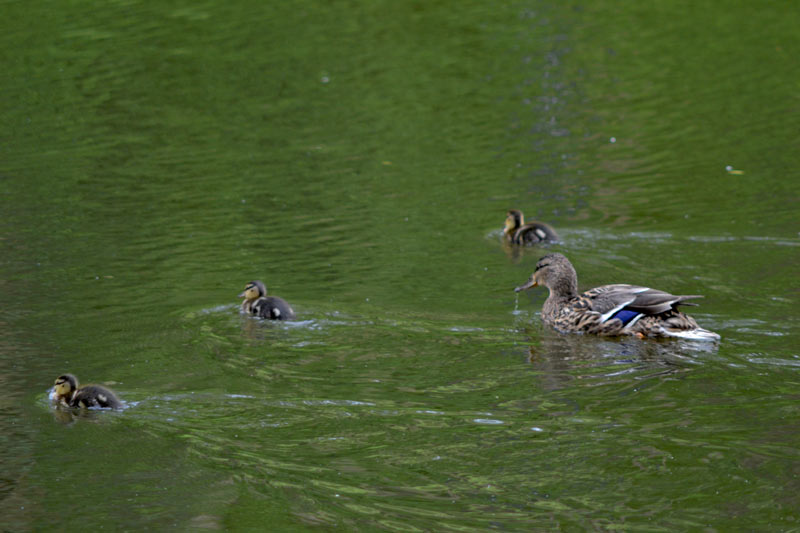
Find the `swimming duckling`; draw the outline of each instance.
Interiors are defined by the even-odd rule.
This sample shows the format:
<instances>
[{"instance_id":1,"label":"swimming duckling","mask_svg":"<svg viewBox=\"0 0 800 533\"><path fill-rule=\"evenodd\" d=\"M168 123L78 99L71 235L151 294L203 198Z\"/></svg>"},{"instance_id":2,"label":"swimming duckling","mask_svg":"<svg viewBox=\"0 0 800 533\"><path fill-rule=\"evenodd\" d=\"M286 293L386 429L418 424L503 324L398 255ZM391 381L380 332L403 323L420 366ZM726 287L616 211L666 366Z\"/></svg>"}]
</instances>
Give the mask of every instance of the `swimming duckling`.
<instances>
[{"instance_id":1,"label":"swimming duckling","mask_svg":"<svg viewBox=\"0 0 800 533\"><path fill-rule=\"evenodd\" d=\"M507 212L507 217L505 221L504 235L511 243L524 245L542 242L554 242L559 240L558 235L552 227L542 222L535 222L525 223L523 214L520 210L512 209Z\"/></svg>"},{"instance_id":2,"label":"swimming duckling","mask_svg":"<svg viewBox=\"0 0 800 533\"><path fill-rule=\"evenodd\" d=\"M261 281L256 280L250 282L245 286L245 290L237 297L245 298L241 305L241 312L247 314L251 314L258 317L276 320L290 320L295 318L295 313L289 304L281 298L276 296L267 296L267 290L265 286Z\"/></svg>"},{"instance_id":3,"label":"swimming duckling","mask_svg":"<svg viewBox=\"0 0 800 533\"><path fill-rule=\"evenodd\" d=\"M654 289L634 285L618 284L599 286L579 295L576 270L563 254L553 253L544 256L538 261L535 271L526 283L514 289L516 293L542 284L549 289L549 295L543 306L542 317L544 323L564 332L582 332L604 336L635 335L642 337L677 337L692 340L717 341L721 336L698 326L693 318L676 309L678 305L698 305L684 300L703 297L698 295L674 295Z\"/></svg>"},{"instance_id":4,"label":"swimming duckling","mask_svg":"<svg viewBox=\"0 0 800 533\"><path fill-rule=\"evenodd\" d=\"M70 407L79 407L83 408L96 407L118 408L122 407L122 403L110 389L99 385L85 385L80 388L76 377L70 374L65 374L60 376L55 380L53 400L60 404Z\"/></svg>"}]
</instances>

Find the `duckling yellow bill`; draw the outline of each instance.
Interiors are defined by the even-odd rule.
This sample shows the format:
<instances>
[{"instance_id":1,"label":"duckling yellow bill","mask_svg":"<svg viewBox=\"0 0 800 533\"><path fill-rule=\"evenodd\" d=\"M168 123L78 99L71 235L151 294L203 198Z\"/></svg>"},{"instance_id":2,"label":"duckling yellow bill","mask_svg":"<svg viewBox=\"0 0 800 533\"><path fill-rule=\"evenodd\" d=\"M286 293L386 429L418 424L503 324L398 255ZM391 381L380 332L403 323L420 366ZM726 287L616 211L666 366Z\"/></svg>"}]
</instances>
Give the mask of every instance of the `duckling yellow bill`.
<instances>
[{"instance_id":1,"label":"duckling yellow bill","mask_svg":"<svg viewBox=\"0 0 800 533\"><path fill-rule=\"evenodd\" d=\"M544 323L562 332L580 332L605 336L636 335L643 337L675 337L693 340L714 341L721 339L718 334L698 326L695 320L677 309L678 305L696 305L685 300L703 297L699 295L675 295L647 287L624 284L603 285L578 294L577 273L567 258L559 253L547 254L539 260L529 281L513 289L518 292L542 285L549 289L549 295L543 306L542 317Z\"/></svg>"}]
</instances>

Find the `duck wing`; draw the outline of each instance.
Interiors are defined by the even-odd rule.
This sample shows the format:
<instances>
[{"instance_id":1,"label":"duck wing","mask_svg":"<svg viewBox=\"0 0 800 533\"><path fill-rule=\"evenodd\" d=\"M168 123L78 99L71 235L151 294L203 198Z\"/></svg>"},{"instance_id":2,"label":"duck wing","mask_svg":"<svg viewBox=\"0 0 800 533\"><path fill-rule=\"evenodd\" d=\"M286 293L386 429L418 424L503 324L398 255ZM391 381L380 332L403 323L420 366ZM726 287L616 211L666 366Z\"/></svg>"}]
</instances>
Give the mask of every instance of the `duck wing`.
<instances>
[{"instance_id":1,"label":"duck wing","mask_svg":"<svg viewBox=\"0 0 800 533\"><path fill-rule=\"evenodd\" d=\"M96 385L86 385L77 390L70 402L70 406L86 408L90 407L119 408L123 405L112 391L102 386Z\"/></svg>"},{"instance_id":2,"label":"duck wing","mask_svg":"<svg viewBox=\"0 0 800 533\"><path fill-rule=\"evenodd\" d=\"M684 300L703 297L699 295L675 295L647 287L623 284L614 284L601 286L585 292L581 297L586 300L592 310L601 314L601 323L625 311L626 316L630 315L630 320L636 315L654 315L662 313L682 304L687 305L697 305Z\"/></svg>"},{"instance_id":3,"label":"duck wing","mask_svg":"<svg viewBox=\"0 0 800 533\"><path fill-rule=\"evenodd\" d=\"M523 225L515 231L512 241L518 244L533 243L548 241L558 241L558 236L554 229L546 224L539 222L531 222Z\"/></svg>"},{"instance_id":4,"label":"duck wing","mask_svg":"<svg viewBox=\"0 0 800 533\"><path fill-rule=\"evenodd\" d=\"M252 313L258 317L276 320L291 320L295 318L295 313L289 304L282 298L275 296L264 296L256 300L252 306Z\"/></svg>"}]
</instances>

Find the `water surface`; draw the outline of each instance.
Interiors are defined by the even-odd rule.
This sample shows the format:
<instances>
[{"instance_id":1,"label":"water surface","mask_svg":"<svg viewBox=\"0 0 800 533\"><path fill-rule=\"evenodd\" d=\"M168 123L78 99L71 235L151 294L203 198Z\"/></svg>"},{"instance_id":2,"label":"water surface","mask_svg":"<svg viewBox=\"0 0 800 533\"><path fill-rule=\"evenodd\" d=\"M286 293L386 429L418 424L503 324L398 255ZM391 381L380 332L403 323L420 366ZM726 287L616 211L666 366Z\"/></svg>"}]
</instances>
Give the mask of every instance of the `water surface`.
<instances>
[{"instance_id":1,"label":"water surface","mask_svg":"<svg viewBox=\"0 0 800 533\"><path fill-rule=\"evenodd\" d=\"M114 2L99 4L6 3L0 35L6 72L0 85L0 199L2 238L0 514L10 532L85 526L115 530L169 529L384 530L792 530L798 528L798 432L797 267L800 254L798 219L798 13L788 7L660 5L512 3L489 7L480 3L300 2L278 5ZM581 288L621 281L706 297L692 315L723 338L719 344L564 336L540 324L544 290L512 293L546 251L562 252L575 263ZM64 413L47 405L48 386L63 372L112 386L128 405L119 412ZM498 238L505 211L513 206L558 228L562 243L512 252ZM253 278L291 302L300 319L292 323L266 323L239 315L235 295Z\"/></svg>"}]
</instances>

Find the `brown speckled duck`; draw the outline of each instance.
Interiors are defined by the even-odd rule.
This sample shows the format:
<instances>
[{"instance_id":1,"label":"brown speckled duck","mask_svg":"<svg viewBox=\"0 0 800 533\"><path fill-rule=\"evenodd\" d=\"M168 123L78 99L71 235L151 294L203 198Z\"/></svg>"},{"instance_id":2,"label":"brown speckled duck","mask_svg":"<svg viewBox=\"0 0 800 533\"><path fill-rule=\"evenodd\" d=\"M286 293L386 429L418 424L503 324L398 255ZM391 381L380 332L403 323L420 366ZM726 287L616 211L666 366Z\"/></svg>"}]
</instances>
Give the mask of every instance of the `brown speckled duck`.
<instances>
[{"instance_id":1,"label":"brown speckled duck","mask_svg":"<svg viewBox=\"0 0 800 533\"><path fill-rule=\"evenodd\" d=\"M677 309L678 305L695 305L684 300L701 297L697 295L675 295L645 287L623 284L604 285L579 294L577 290L577 274L569 260L561 254L553 253L544 256L539 260L531 277L525 284L515 288L515 293L540 285L546 286L550 292L541 312L544 323L562 332L582 332L604 336L635 335L642 337L676 337L693 340L719 341L720 335L698 326L695 320Z\"/></svg>"},{"instance_id":2,"label":"brown speckled duck","mask_svg":"<svg viewBox=\"0 0 800 533\"><path fill-rule=\"evenodd\" d=\"M560 240L553 227L541 222L533 222L525 223L523 214L520 210L512 209L507 212L507 216L505 222L504 235L511 243L523 245L544 242L554 242Z\"/></svg>"},{"instance_id":3,"label":"brown speckled duck","mask_svg":"<svg viewBox=\"0 0 800 533\"><path fill-rule=\"evenodd\" d=\"M77 378L73 375L67 373L56 378L54 385L52 397L53 401L63 406L86 408L95 407L112 408L116 409L122 407L122 403L110 389L99 385L85 385L80 387Z\"/></svg>"},{"instance_id":4,"label":"brown speckled duck","mask_svg":"<svg viewBox=\"0 0 800 533\"><path fill-rule=\"evenodd\" d=\"M276 296L267 296L267 290L265 285L261 281L255 280L250 282L245 286L245 290L238 296L244 299L241 305L241 312L263 318L278 320L291 320L295 318L295 313L289 304L281 298Z\"/></svg>"}]
</instances>

